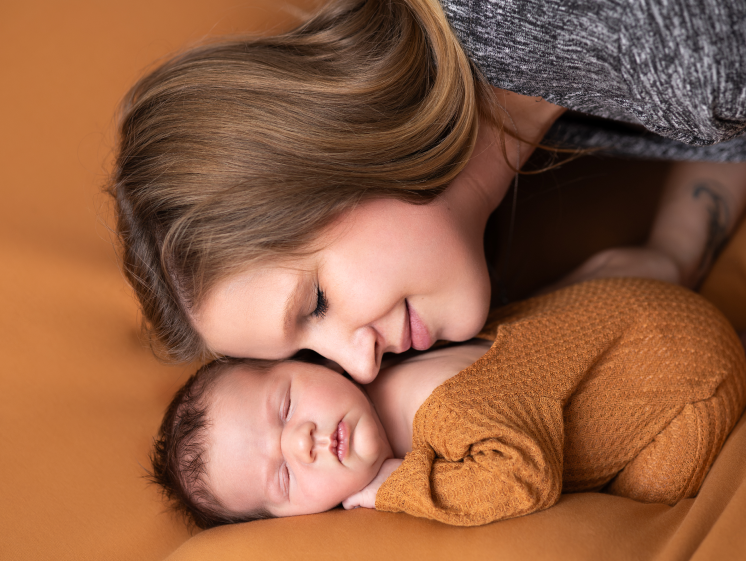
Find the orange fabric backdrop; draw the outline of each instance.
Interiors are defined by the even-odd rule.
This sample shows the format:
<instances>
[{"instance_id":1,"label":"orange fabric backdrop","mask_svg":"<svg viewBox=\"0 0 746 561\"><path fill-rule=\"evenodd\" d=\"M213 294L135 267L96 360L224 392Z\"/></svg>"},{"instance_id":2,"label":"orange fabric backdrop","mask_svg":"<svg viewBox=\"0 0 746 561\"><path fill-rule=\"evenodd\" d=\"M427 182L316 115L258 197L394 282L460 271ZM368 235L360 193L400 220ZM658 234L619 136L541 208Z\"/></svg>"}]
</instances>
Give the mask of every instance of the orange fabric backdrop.
<instances>
[{"instance_id":1,"label":"orange fabric backdrop","mask_svg":"<svg viewBox=\"0 0 746 561\"><path fill-rule=\"evenodd\" d=\"M207 36L251 30L267 31L287 26L302 15L303 2L246 1L134 0L123 2L23 0L3 2L0 11L0 124L0 299L0 341L4 358L0 396L0 458L0 559L162 559L190 535L183 524L165 511L156 491L142 479L148 448L167 400L191 370L186 367L167 367L155 361L138 337L136 305L119 272L107 227L109 200L100 192L109 166L117 102L143 70L160 57Z\"/></svg>"},{"instance_id":2,"label":"orange fabric backdrop","mask_svg":"<svg viewBox=\"0 0 746 561\"><path fill-rule=\"evenodd\" d=\"M370 512L336 512L288 520L272 520L202 533L193 538L183 524L165 510L157 492L142 479L150 443L168 399L193 368L159 365L138 337L138 310L118 270L106 225L108 202L100 191L109 165L116 103L144 68L160 57L204 36L251 30L279 29L302 17L301 2L157 0L123 2L15 0L0 6L0 112L0 311L0 342L3 352L0 395L0 558L5 559L180 559L314 558L327 559L457 558L461 553L491 558L501 553L506 559L655 557L660 559L729 558L746 550L746 426L742 423L717 462L700 496L669 509L591 493L564 497L559 506L537 515L475 529L451 528L401 515ZM741 327L746 329L746 298L743 279L746 232L704 288Z\"/></svg>"}]
</instances>

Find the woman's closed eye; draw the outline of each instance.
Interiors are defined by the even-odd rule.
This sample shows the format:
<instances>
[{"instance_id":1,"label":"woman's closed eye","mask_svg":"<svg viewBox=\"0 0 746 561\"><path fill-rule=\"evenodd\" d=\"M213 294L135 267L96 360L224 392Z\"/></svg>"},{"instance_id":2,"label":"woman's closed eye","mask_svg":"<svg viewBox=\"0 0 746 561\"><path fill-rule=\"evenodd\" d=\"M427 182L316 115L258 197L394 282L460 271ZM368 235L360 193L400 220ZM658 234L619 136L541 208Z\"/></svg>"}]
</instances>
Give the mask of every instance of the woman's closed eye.
<instances>
[{"instance_id":1,"label":"woman's closed eye","mask_svg":"<svg viewBox=\"0 0 746 561\"><path fill-rule=\"evenodd\" d=\"M323 318L327 312L329 304L324 292L320 287L316 287L317 295L317 299L316 306L314 310L311 315L317 318Z\"/></svg>"}]
</instances>

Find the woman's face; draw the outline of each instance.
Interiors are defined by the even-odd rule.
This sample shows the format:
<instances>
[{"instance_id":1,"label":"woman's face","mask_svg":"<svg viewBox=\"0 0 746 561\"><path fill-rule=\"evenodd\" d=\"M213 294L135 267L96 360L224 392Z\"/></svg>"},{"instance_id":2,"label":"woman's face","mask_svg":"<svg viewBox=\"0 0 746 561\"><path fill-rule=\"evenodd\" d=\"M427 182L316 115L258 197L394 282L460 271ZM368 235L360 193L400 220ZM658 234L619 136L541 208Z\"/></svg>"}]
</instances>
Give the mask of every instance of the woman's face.
<instances>
[{"instance_id":1,"label":"woman's face","mask_svg":"<svg viewBox=\"0 0 746 561\"><path fill-rule=\"evenodd\" d=\"M339 364L358 382L367 383L377 376L383 353L400 353L412 348L424 351L439 339L461 341L473 337L483 325L489 309L490 285L483 250L483 223L475 226L449 197L443 196L426 205L414 205L390 199L365 202L344 215L322 232L318 240L320 249L300 260L247 270L219 283L207 296L193 317L194 325L212 351L229 356L274 359L288 358L301 349L311 349Z\"/></svg>"}]
</instances>

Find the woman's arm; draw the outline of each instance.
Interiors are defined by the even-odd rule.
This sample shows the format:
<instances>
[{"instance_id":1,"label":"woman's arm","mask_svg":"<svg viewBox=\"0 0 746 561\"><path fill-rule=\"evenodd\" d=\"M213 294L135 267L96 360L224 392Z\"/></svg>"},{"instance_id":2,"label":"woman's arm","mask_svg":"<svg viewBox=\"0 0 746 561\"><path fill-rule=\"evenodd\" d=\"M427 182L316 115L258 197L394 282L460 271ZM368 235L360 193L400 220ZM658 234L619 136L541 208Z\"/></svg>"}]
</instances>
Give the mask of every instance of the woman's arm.
<instances>
[{"instance_id":1,"label":"woman's arm","mask_svg":"<svg viewBox=\"0 0 746 561\"><path fill-rule=\"evenodd\" d=\"M676 266L679 284L693 288L699 285L722 249L742 214L746 201L746 163L723 163L685 162L674 165L647 247L671 258Z\"/></svg>"},{"instance_id":2,"label":"woman's arm","mask_svg":"<svg viewBox=\"0 0 746 561\"><path fill-rule=\"evenodd\" d=\"M549 291L572 284L596 278L632 276L662 280L697 289L737 223L746 205L746 163L679 162L675 164L667 180L659 209L648 242L641 247L614 248L603 251L593 256L566 277L541 292Z\"/></svg>"}]
</instances>

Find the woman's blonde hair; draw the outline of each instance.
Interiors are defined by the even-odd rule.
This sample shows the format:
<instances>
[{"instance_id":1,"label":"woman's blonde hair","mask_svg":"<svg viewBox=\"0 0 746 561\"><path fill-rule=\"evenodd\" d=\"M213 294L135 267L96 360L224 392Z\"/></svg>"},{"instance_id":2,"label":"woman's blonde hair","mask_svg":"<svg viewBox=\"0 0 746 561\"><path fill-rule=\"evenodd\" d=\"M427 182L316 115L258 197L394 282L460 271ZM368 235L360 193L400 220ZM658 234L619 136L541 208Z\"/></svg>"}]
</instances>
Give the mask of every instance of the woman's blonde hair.
<instances>
[{"instance_id":1,"label":"woman's blonde hair","mask_svg":"<svg viewBox=\"0 0 746 561\"><path fill-rule=\"evenodd\" d=\"M182 362L204 357L209 352L188 319L207 292L219 281L252 264L306 254L317 233L341 213L366 199L387 197L425 204L445 189L469 159L476 138L479 108L487 108L490 89L455 37L437 0L348 0L334 3L301 27L280 36L225 41L193 48L170 59L135 84L122 103L119 150L109 189L115 201L124 272L135 290L154 349L162 356Z\"/></svg>"}]
</instances>

